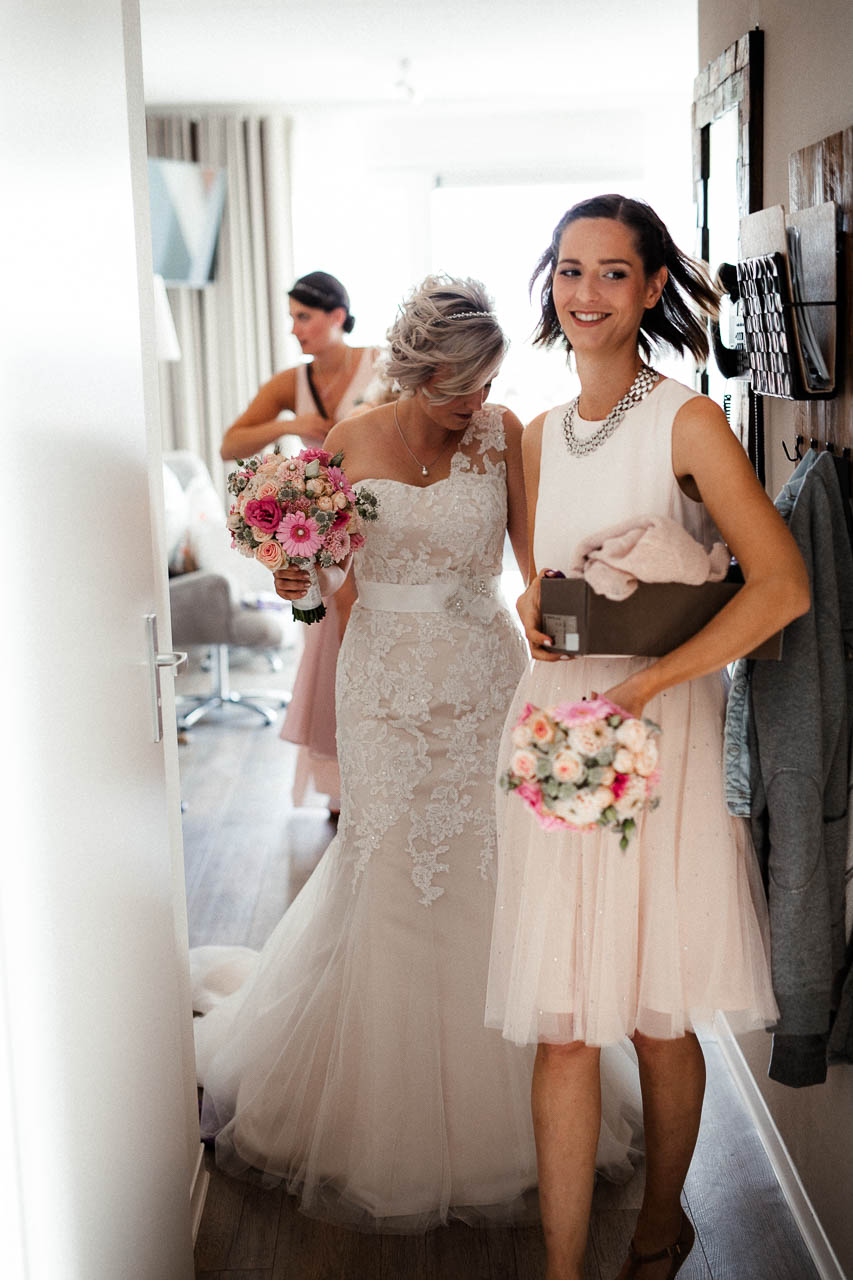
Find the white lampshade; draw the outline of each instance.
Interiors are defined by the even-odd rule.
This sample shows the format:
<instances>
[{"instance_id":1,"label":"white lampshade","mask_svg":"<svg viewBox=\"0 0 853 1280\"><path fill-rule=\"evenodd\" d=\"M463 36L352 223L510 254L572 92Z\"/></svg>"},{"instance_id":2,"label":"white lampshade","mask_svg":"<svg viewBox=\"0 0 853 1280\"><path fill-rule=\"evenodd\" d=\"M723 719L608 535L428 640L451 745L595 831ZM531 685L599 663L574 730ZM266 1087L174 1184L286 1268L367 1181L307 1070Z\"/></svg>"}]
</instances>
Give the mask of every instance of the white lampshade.
<instances>
[{"instance_id":1,"label":"white lampshade","mask_svg":"<svg viewBox=\"0 0 853 1280\"><path fill-rule=\"evenodd\" d=\"M156 351L158 361L177 361L181 359L181 352L163 277L155 273L154 278L154 300Z\"/></svg>"}]
</instances>

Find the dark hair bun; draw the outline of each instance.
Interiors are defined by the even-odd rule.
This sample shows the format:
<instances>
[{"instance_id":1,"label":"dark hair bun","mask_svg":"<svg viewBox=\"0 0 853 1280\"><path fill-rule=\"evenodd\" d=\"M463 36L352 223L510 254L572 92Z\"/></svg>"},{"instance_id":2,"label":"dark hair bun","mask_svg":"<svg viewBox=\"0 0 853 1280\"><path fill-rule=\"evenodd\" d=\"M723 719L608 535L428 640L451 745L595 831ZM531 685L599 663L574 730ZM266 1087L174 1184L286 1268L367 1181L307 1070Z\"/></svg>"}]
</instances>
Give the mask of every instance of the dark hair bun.
<instances>
[{"instance_id":1,"label":"dark hair bun","mask_svg":"<svg viewBox=\"0 0 853 1280\"><path fill-rule=\"evenodd\" d=\"M350 314L350 301L348 293L341 282L331 274L321 271L314 271L298 279L288 292L288 296L302 303L306 306L322 310L328 313L338 308L342 308L348 313L343 328L346 333L350 332L354 324L354 319Z\"/></svg>"}]
</instances>

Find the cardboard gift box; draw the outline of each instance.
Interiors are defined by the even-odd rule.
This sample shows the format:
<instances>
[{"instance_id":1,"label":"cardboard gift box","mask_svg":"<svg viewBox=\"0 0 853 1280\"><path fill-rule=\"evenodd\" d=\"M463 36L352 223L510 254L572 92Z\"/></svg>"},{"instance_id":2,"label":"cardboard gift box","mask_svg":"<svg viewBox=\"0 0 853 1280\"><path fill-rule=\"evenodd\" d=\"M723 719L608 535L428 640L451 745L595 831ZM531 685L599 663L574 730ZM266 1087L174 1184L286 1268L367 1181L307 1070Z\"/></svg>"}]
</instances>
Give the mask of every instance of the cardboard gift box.
<instances>
[{"instance_id":1,"label":"cardboard gift box","mask_svg":"<svg viewBox=\"0 0 853 1280\"><path fill-rule=\"evenodd\" d=\"M554 639L554 651L577 654L661 656L676 648L697 633L741 589L742 583L728 581L695 585L675 583L641 583L625 601L614 601L595 593L583 578L546 578L541 585L542 630ZM778 660L782 654L782 632L778 632L745 657Z\"/></svg>"}]
</instances>

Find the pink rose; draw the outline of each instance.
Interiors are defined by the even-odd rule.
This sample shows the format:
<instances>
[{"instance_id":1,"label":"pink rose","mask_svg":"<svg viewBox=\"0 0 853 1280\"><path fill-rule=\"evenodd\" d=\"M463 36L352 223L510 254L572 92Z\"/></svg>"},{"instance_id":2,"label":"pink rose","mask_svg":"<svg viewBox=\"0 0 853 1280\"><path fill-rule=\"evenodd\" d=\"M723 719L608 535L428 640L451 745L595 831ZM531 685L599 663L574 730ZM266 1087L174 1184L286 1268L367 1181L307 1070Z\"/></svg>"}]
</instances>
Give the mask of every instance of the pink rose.
<instances>
[{"instance_id":1,"label":"pink rose","mask_svg":"<svg viewBox=\"0 0 853 1280\"><path fill-rule=\"evenodd\" d=\"M275 532L282 518L282 513L278 503L271 498L265 497L247 502L243 512L246 522L262 530Z\"/></svg>"},{"instance_id":2,"label":"pink rose","mask_svg":"<svg viewBox=\"0 0 853 1280\"><path fill-rule=\"evenodd\" d=\"M353 551L357 550L363 547L365 543L365 539L363 534L357 531L350 533L350 549Z\"/></svg>"},{"instance_id":3,"label":"pink rose","mask_svg":"<svg viewBox=\"0 0 853 1280\"><path fill-rule=\"evenodd\" d=\"M321 448L313 447L309 447L302 450L296 457L306 463L310 462L316 459L320 461L322 465L328 466L331 461L332 455Z\"/></svg>"},{"instance_id":4,"label":"pink rose","mask_svg":"<svg viewBox=\"0 0 853 1280\"><path fill-rule=\"evenodd\" d=\"M273 539L264 542L256 548L254 555L257 560L266 567L273 571L281 567L286 558L281 545Z\"/></svg>"}]
</instances>

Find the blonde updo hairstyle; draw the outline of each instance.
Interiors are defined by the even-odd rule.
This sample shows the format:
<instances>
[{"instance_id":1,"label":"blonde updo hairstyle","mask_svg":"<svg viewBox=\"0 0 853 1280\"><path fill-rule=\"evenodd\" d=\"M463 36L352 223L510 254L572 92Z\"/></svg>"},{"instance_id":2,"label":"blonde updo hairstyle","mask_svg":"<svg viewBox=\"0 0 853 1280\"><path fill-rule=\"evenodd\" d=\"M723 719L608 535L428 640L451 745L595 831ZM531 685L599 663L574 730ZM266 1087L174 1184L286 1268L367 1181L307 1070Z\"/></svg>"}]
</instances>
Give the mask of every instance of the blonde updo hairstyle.
<instances>
[{"instance_id":1,"label":"blonde updo hairstyle","mask_svg":"<svg viewBox=\"0 0 853 1280\"><path fill-rule=\"evenodd\" d=\"M399 388L401 397L413 396L420 389L433 404L445 404L457 396L468 394L483 387L496 372L509 344L494 314L492 300L481 282L470 278L458 279L443 275L430 275L422 282L401 305L396 320L387 333L389 349L384 362L386 376ZM428 389L424 386L440 369L443 376Z\"/></svg>"}]
</instances>

